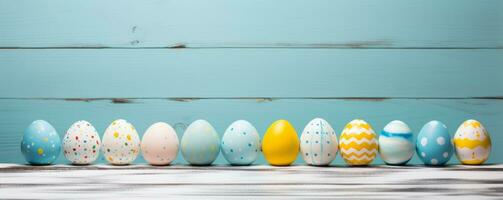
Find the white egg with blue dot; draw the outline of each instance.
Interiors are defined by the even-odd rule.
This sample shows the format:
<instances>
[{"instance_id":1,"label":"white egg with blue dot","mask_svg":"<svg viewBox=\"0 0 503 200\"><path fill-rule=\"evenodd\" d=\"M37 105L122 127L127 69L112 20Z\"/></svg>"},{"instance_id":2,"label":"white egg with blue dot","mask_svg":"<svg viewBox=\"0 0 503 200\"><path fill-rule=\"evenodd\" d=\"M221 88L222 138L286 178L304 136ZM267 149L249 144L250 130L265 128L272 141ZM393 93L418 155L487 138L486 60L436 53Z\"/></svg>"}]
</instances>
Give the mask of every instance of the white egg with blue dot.
<instances>
[{"instance_id":1,"label":"white egg with blue dot","mask_svg":"<svg viewBox=\"0 0 503 200\"><path fill-rule=\"evenodd\" d=\"M218 134L214 128L208 121L199 119L195 121L188 126L182 137L181 142L181 150L183 157L189 164L194 165L210 165L214 162L218 155L220 151L220 142Z\"/></svg>"},{"instance_id":2,"label":"white egg with blue dot","mask_svg":"<svg viewBox=\"0 0 503 200\"><path fill-rule=\"evenodd\" d=\"M254 126L249 122L245 120L239 120L232 123L226 130L223 136L221 145L222 149L222 153L225 159L232 165L249 165L253 163L258 157L260 148L260 137L258 132Z\"/></svg>"},{"instance_id":3,"label":"white egg with blue dot","mask_svg":"<svg viewBox=\"0 0 503 200\"><path fill-rule=\"evenodd\" d=\"M32 122L25 131L21 143L21 151L27 162L33 165L48 165L53 163L58 157L60 153L61 147L61 143L60 138L56 130L51 124L46 121L42 120L37 120Z\"/></svg>"},{"instance_id":4,"label":"white egg with blue dot","mask_svg":"<svg viewBox=\"0 0 503 200\"><path fill-rule=\"evenodd\" d=\"M426 166L427 165L439 166L444 165L449 161L453 153L453 146L451 138L448 132L446 125L439 121L430 121L422 127L417 137L416 144L416 150L417 154Z\"/></svg>"},{"instance_id":5,"label":"white egg with blue dot","mask_svg":"<svg viewBox=\"0 0 503 200\"><path fill-rule=\"evenodd\" d=\"M386 164L393 165L404 165L411 159L414 154L415 150L415 145L413 142L413 135L411 130L407 124L403 122L398 120L394 120L387 124L383 129L379 137L379 152L381 157Z\"/></svg>"},{"instance_id":6,"label":"white egg with blue dot","mask_svg":"<svg viewBox=\"0 0 503 200\"><path fill-rule=\"evenodd\" d=\"M338 151L338 145L337 136L334 130L330 124L325 120L321 118L315 118L308 123L305 127L301 135L301 143L300 148L302 156L305 162L309 165L321 166L328 165L335 159Z\"/></svg>"}]
</instances>

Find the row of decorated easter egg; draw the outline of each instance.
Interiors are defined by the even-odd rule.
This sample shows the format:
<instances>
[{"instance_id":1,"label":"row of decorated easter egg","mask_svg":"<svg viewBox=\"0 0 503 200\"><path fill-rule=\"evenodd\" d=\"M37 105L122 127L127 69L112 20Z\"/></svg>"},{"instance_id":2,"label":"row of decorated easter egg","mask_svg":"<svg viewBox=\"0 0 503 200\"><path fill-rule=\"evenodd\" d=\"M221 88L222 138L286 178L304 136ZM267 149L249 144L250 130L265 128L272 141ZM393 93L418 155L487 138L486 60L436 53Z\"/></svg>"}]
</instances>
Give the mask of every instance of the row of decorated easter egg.
<instances>
[{"instance_id":1,"label":"row of decorated easter egg","mask_svg":"<svg viewBox=\"0 0 503 200\"><path fill-rule=\"evenodd\" d=\"M299 139L293 126L287 120L277 120L267 129L261 145L259 133L252 124L244 120L235 121L226 129L221 142L215 129L206 120L197 120L188 126L181 140L181 150L184 160L193 165L209 165L216 159L221 149L224 157L231 165L249 165L257 159L261 149L270 165L290 165L296 160L299 150L307 164L321 166L330 164L335 158L339 150L344 161L350 165L369 165L379 152L385 163L392 165L404 165L411 159L415 151L426 165L443 165L449 161L455 148L458 159L464 164L482 164L487 160L491 149L490 136L481 123L475 120L466 120L458 129L452 141L445 125L438 121L432 121L423 126L414 145L412 131L404 122L396 120L386 124L378 139L372 128L367 122L357 119L347 124L341 134L340 141L331 125L325 119L315 118L306 125ZM95 161L101 151L109 163L116 165L132 164L141 151L146 161L153 165L168 165L176 158L179 148L179 141L175 131L169 124L161 122L156 123L149 127L140 142L139 136L133 125L124 120L120 119L112 122L105 131L102 142L94 127L88 121L78 121L69 128L62 142L64 156L74 164L89 164ZM53 163L60 153L61 143L58 134L52 125L42 120L36 120L26 130L21 143L21 151L28 162L35 165L44 165Z\"/></svg>"}]
</instances>

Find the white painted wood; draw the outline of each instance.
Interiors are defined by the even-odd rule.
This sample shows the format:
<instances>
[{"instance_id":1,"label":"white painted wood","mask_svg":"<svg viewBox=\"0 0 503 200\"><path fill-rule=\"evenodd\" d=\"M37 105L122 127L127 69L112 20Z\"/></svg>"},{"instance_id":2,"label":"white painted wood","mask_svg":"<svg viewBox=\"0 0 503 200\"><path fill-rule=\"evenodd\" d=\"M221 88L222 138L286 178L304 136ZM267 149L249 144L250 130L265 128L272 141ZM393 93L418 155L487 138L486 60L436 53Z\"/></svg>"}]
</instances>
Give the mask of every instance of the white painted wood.
<instances>
[{"instance_id":1,"label":"white painted wood","mask_svg":"<svg viewBox=\"0 0 503 200\"><path fill-rule=\"evenodd\" d=\"M233 199L237 198L254 199L282 199L286 197L296 199L340 198L345 199L452 199L499 199L503 194L503 165L467 166L454 165L442 168L432 168L420 166L394 167L386 166L377 166L358 168L335 166L322 168L306 166L276 167L266 166L233 167L225 166L197 167L179 165L163 167L154 167L146 165L135 165L118 167L106 165L78 166L61 165L40 167L11 164L0 164L0 198L15 199L87 199L96 198L119 199L129 198L154 199Z\"/></svg>"}]
</instances>

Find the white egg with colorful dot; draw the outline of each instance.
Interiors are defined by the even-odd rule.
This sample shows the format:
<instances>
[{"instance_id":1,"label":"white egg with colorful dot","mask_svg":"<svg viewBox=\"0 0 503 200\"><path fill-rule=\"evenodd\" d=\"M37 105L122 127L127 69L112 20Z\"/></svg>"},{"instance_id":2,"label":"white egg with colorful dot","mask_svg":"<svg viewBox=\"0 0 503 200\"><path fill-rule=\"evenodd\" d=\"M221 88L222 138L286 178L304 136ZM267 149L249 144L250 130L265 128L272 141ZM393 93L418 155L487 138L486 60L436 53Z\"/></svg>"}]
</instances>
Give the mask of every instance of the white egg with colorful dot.
<instances>
[{"instance_id":1,"label":"white egg with colorful dot","mask_svg":"<svg viewBox=\"0 0 503 200\"><path fill-rule=\"evenodd\" d=\"M102 145L102 151L105 158L110 164L117 165L126 165L132 163L137 157L140 151L140 139L138 134L134 126L130 123L123 119L119 119L112 122L105 131L103 138Z\"/></svg>"},{"instance_id":2,"label":"white egg with colorful dot","mask_svg":"<svg viewBox=\"0 0 503 200\"><path fill-rule=\"evenodd\" d=\"M152 165L167 165L176 159L178 151L179 145L179 141L177 135L175 131L169 124L162 122L157 122L150 126L146 131L143 136L141 144L142 155L147 162Z\"/></svg>"},{"instance_id":3,"label":"white egg with colorful dot","mask_svg":"<svg viewBox=\"0 0 503 200\"><path fill-rule=\"evenodd\" d=\"M93 125L86 121L82 120L74 123L67 131L63 139L63 151L65 158L69 160L72 164L76 164L80 165L93 163L99 156L101 141L98 133Z\"/></svg>"},{"instance_id":4,"label":"white egg with colorful dot","mask_svg":"<svg viewBox=\"0 0 503 200\"><path fill-rule=\"evenodd\" d=\"M308 123L305 127L301 135L300 144L300 150L303 158L306 163L310 165L321 166L329 165L336 157L338 150L338 143L337 136L334 130L330 124L325 120L321 118L315 118Z\"/></svg>"},{"instance_id":5,"label":"white egg with colorful dot","mask_svg":"<svg viewBox=\"0 0 503 200\"><path fill-rule=\"evenodd\" d=\"M254 126L249 122L245 120L239 120L234 122L228 127L224 133L221 145L223 157L232 165L249 165L253 163L258 157L260 150L260 137L258 132Z\"/></svg>"}]
</instances>

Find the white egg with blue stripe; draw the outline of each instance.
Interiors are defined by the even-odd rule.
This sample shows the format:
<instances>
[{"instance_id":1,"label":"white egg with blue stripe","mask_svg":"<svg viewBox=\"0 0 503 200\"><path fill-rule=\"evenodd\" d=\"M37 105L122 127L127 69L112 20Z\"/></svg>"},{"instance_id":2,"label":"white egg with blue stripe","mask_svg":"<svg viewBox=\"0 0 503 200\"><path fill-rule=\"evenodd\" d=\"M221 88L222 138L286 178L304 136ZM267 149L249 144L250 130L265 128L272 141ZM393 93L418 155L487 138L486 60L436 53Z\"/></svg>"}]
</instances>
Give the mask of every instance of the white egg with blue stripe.
<instances>
[{"instance_id":1,"label":"white egg with blue stripe","mask_svg":"<svg viewBox=\"0 0 503 200\"><path fill-rule=\"evenodd\" d=\"M393 165L404 165L411 159L414 154L415 150L415 146L413 142L413 135L411 130L407 124L403 122L398 120L394 120L387 124L383 129L379 137L379 152L381 157L386 164Z\"/></svg>"}]
</instances>

